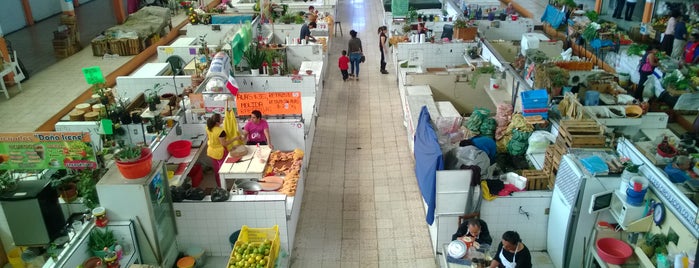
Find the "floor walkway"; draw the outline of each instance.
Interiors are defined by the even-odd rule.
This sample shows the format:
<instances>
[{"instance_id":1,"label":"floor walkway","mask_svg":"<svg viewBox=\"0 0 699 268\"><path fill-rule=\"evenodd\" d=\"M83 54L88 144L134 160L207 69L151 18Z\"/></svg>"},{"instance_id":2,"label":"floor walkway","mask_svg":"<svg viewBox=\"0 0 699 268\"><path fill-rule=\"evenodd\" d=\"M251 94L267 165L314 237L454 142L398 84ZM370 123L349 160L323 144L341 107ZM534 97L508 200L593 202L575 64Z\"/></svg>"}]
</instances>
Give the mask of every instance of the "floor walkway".
<instances>
[{"instance_id":1,"label":"floor walkway","mask_svg":"<svg viewBox=\"0 0 699 268\"><path fill-rule=\"evenodd\" d=\"M291 267L411 267L428 268L437 266L433 256L422 203L414 173L414 163L408 148L396 78L393 74L380 75L377 30L383 20L381 2L376 0L339 0L336 18L343 23L344 36L335 38L329 50L329 66L322 98L308 174L306 178L304 198L291 261ZM33 75L23 86L24 91L19 93L15 86L10 90L12 97L9 101L0 97L0 125L3 132L31 132L87 88L80 68L99 65L104 74L108 74L131 58L104 59L93 56L88 47L77 54ZM362 40L367 62L361 65L360 79L343 82L335 62L349 39L349 29L357 30ZM545 6L540 1L517 1L540 18ZM173 25L183 18L173 19Z\"/></svg>"}]
</instances>

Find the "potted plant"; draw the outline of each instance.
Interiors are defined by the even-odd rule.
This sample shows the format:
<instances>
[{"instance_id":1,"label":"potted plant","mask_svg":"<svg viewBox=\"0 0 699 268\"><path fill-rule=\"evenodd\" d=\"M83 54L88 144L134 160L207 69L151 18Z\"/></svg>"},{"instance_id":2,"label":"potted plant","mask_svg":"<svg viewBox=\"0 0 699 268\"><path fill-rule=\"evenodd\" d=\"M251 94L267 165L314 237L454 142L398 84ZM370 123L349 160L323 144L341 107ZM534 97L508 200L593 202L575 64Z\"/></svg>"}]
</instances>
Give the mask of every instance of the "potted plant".
<instances>
[{"instance_id":1,"label":"potted plant","mask_svg":"<svg viewBox=\"0 0 699 268\"><path fill-rule=\"evenodd\" d=\"M403 25L402 30L405 35L406 35L410 33L412 29L411 30L411 26L410 23L407 22Z\"/></svg>"},{"instance_id":2,"label":"potted plant","mask_svg":"<svg viewBox=\"0 0 699 268\"><path fill-rule=\"evenodd\" d=\"M446 9L442 9L442 15L443 21L447 21L448 20L448 16L449 14L447 10Z\"/></svg>"},{"instance_id":3,"label":"potted plant","mask_svg":"<svg viewBox=\"0 0 699 268\"><path fill-rule=\"evenodd\" d=\"M470 82L471 87L474 88L476 87L480 76L482 74L492 75L495 71L495 67L491 66L486 66L482 67L478 67L474 73Z\"/></svg>"},{"instance_id":4,"label":"potted plant","mask_svg":"<svg viewBox=\"0 0 699 268\"><path fill-rule=\"evenodd\" d=\"M79 172L78 177L77 185L78 191L82 199L83 203L87 208L92 209L99 205L99 200L96 189L96 185L104 171L104 169L84 169Z\"/></svg>"},{"instance_id":5,"label":"potted plant","mask_svg":"<svg viewBox=\"0 0 699 268\"><path fill-rule=\"evenodd\" d=\"M75 200L78 195L77 182L79 178L77 172L73 171L59 170L51 176L51 186L56 189L60 196L64 201L69 203Z\"/></svg>"},{"instance_id":6,"label":"potted plant","mask_svg":"<svg viewBox=\"0 0 699 268\"><path fill-rule=\"evenodd\" d=\"M109 96L108 96L104 86L106 85L102 84L94 84L93 87L93 93L98 95L100 100L100 103L104 105L107 105L109 102Z\"/></svg>"},{"instance_id":7,"label":"potted plant","mask_svg":"<svg viewBox=\"0 0 699 268\"><path fill-rule=\"evenodd\" d=\"M299 15L298 15L294 17L294 23L299 24L303 24L305 21L304 17Z\"/></svg>"},{"instance_id":8,"label":"potted plant","mask_svg":"<svg viewBox=\"0 0 699 268\"><path fill-rule=\"evenodd\" d=\"M259 75L259 70L263 63L266 57L266 51L259 49L257 45L253 43L244 53L243 57L247 62L250 68L253 75Z\"/></svg>"},{"instance_id":9,"label":"potted plant","mask_svg":"<svg viewBox=\"0 0 699 268\"><path fill-rule=\"evenodd\" d=\"M161 104L159 93L163 88L164 87L161 83L157 83L151 88L144 91L145 95L146 93L145 99L148 104L149 110L153 111L157 110L157 104Z\"/></svg>"},{"instance_id":10,"label":"potted plant","mask_svg":"<svg viewBox=\"0 0 699 268\"><path fill-rule=\"evenodd\" d=\"M10 192L16 190L18 185L18 178L16 178L13 174L11 170L5 170L4 173L0 174L0 193Z\"/></svg>"},{"instance_id":11,"label":"potted plant","mask_svg":"<svg viewBox=\"0 0 699 268\"><path fill-rule=\"evenodd\" d=\"M296 20L296 16L292 13L287 13L283 15L282 15L279 20L283 23L286 24L290 24Z\"/></svg>"},{"instance_id":12,"label":"potted plant","mask_svg":"<svg viewBox=\"0 0 699 268\"><path fill-rule=\"evenodd\" d=\"M150 173L152 165L152 154L149 148L144 148L140 146L132 145L121 149L115 156L115 162L121 174L127 179L138 179L146 176Z\"/></svg>"},{"instance_id":13,"label":"potted plant","mask_svg":"<svg viewBox=\"0 0 699 268\"><path fill-rule=\"evenodd\" d=\"M453 29L454 33L453 35L453 39L470 40L474 40L477 35L478 28L476 27L471 27L467 21L463 18L458 18L454 23Z\"/></svg>"},{"instance_id":14,"label":"potted plant","mask_svg":"<svg viewBox=\"0 0 699 268\"><path fill-rule=\"evenodd\" d=\"M95 228L90 232L89 239L89 248L93 256L104 258L110 250L112 252L114 246L117 241L113 232L107 228L104 229L100 228Z\"/></svg>"},{"instance_id":15,"label":"potted plant","mask_svg":"<svg viewBox=\"0 0 699 268\"><path fill-rule=\"evenodd\" d=\"M418 13L416 9L415 8L411 6L412 7L409 7L408 15L409 21L410 22L416 21L418 17Z\"/></svg>"}]
</instances>

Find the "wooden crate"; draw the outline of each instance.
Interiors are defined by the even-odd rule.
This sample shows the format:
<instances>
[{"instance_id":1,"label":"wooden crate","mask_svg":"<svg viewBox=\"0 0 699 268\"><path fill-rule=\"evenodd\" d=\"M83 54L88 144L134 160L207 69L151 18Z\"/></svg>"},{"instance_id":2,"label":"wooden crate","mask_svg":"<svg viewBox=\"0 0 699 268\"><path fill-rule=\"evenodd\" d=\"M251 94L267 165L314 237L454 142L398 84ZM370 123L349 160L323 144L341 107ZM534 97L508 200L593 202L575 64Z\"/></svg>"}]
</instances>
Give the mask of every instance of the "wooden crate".
<instances>
[{"instance_id":1,"label":"wooden crate","mask_svg":"<svg viewBox=\"0 0 699 268\"><path fill-rule=\"evenodd\" d=\"M453 38L451 39L460 39L466 41L475 40L475 36L476 37L478 32L478 28L476 27L469 27L467 28L454 28L453 31Z\"/></svg>"},{"instance_id":2,"label":"wooden crate","mask_svg":"<svg viewBox=\"0 0 699 268\"><path fill-rule=\"evenodd\" d=\"M548 189L548 179L549 175L545 172L540 170L522 170L520 175L527 178L527 190L543 190Z\"/></svg>"}]
</instances>

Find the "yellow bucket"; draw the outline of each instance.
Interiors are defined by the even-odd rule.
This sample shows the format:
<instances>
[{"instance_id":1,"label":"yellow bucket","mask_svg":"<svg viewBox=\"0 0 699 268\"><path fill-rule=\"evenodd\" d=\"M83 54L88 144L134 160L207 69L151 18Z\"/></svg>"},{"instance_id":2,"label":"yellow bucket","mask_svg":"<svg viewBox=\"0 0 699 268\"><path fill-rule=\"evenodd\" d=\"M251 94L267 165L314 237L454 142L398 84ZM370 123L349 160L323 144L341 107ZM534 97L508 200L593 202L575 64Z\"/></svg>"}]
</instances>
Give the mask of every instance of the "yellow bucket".
<instances>
[{"instance_id":1,"label":"yellow bucket","mask_svg":"<svg viewBox=\"0 0 699 268\"><path fill-rule=\"evenodd\" d=\"M16 247L10 251L8 255L9 261L13 268L25 268L25 263L21 260L22 249L18 247Z\"/></svg>"}]
</instances>

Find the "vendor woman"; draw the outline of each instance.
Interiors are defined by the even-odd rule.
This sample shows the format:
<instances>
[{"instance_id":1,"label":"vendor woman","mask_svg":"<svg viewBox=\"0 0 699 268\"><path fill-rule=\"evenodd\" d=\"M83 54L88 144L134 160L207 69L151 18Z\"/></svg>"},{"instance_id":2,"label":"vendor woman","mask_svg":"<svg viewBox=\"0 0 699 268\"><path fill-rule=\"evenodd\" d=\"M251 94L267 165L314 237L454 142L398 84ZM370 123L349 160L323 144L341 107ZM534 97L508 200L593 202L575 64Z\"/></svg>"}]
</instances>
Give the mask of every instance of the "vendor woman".
<instances>
[{"instance_id":1,"label":"vendor woman","mask_svg":"<svg viewBox=\"0 0 699 268\"><path fill-rule=\"evenodd\" d=\"M263 116L259 110L253 110L251 113L251 118L245 125L243 129L243 134L246 138L246 145L254 145L258 144L263 145L268 145L270 149L274 149L272 144L267 121L261 118Z\"/></svg>"},{"instance_id":2,"label":"vendor woman","mask_svg":"<svg viewBox=\"0 0 699 268\"><path fill-rule=\"evenodd\" d=\"M208 139L207 144L207 155L211 158L215 174L216 183L220 188L219 170L224 161L226 156L228 153L226 147L241 137L235 137L228 140L226 133L221 126L223 122L223 117L219 114L212 114L214 115L207 119L207 127L206 131Z\"/></svg>"},{"instance_id":3,"label":"vendor woman","mask_svg":"<svg viewBox=\"0 0 699 268\"><path fill-rule=\"evenodd\" d=\"M518 233L514 231L507 231L502 236L502 240L498 247L498 248L489 267L492 268L532 268L531 258L531 254L527 247L522 242Z\"/></svg>"}]
</instances>

